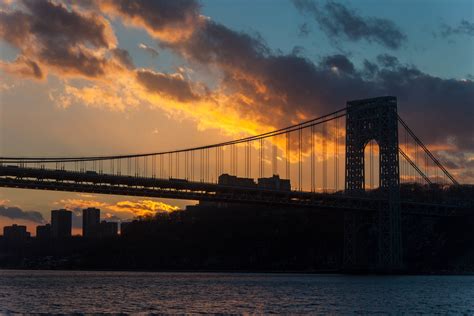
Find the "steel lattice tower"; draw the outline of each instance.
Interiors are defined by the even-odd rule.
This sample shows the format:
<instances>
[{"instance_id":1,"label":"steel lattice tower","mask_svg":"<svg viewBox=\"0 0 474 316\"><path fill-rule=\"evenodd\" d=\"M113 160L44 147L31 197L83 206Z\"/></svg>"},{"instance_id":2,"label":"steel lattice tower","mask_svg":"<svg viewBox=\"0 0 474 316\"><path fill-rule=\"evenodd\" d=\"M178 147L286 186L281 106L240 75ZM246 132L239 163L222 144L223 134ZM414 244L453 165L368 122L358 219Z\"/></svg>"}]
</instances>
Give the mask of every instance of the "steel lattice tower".
<instances>
[{"instance_id":1,"label":"steel lattice tower","mask_svg":"<svg viewBox=\"0 0 474 316\"><path fill-rule=\"evenodd\" d=\"M389 96L347 102L346 133L346 174L345 189L348 194L358 195L364 191L365 184L364 161L364 148L371 140L375 140L379 146L379 175L380 193L387 203L381 203L376 220L378 239L377 269L388 272L400 269L402 265L400 200L400 183L398 149L398 129L397 98ZM344 219L344 264L347 269L357 267L357 242L356 237L358 226L358 215L353 212L346 212Z\"/></svg>"}]
</instances>

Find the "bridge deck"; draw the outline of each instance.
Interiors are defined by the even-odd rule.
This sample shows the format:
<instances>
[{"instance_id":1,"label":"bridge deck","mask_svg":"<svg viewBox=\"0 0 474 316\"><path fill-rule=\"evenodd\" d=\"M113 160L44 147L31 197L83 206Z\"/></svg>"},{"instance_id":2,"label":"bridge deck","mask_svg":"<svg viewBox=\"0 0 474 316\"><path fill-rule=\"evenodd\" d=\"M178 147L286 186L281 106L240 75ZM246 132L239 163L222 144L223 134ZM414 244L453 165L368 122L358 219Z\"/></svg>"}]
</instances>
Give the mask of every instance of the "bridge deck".
<instances>
[{"instance_id":1,"label":"bridge deck","mask_svg":"<svg viewBox=\"0 0 474 316\"><path fill-rule=\"evenodd\" d=\"M278 206L293 206L326 209L369 211L376 211L386 203L386 199L360 196L356 197L346 195L341 192L333 193L319 193L295 191L283 191L258 188L221 185L212 183L195 182L179 179L163 179L103 174L92 172L79 172L34 168L27 168L7 166L0 166L0 187L91 193L165 198L191 200L202 200L220 202L273 205ZM449 216L465 214L467 208L456 205L448 205L402 201L402 213L417 214L428 216Z\"/></svg>"}]
</instances>

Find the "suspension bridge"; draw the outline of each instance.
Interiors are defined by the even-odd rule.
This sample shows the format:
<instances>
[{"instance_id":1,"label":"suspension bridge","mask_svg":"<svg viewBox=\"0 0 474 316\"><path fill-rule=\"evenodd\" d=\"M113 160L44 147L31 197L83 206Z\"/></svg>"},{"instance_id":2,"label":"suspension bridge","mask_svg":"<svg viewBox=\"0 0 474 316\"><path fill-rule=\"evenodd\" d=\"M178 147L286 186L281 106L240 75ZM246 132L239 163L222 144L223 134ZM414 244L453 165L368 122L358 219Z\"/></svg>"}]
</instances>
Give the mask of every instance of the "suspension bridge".
<instances>
[{"instance_id":1,"label":"suspension bridge","mask_svg":"<svg viewBox=\"0 0 474 316\"><path fill-rule=\"evenodd\" d=\"M74 157L0 157L0 187L123 195L247 204L255 204L340 210L344 212L345 241L344 252L345 266L357 266L356 235L362 214L369 214L376 223L378 234L378 266L385 271L399 269L402 265L400 219L402 212L427 216L454 216L465 213L466 208L463 204L425 201L411 201L400 196L400 185L404 183L417 183L429 185L458 185L457 181L397 113L397 99L392 96L346 102L346 107L320 117L287 127L258 135L215 144L168 151L126 155Z\"/></svg>"}]
</instances>

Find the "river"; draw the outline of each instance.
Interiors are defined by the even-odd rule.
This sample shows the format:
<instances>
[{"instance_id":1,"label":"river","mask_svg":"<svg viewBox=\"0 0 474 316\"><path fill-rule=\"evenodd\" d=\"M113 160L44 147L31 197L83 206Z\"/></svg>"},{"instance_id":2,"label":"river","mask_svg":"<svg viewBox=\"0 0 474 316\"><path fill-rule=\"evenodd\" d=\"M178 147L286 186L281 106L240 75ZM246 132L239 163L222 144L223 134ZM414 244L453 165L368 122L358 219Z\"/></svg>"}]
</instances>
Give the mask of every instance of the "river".
<instances>
[{"instance_id":1,"label":"river","mask_svg":"<svg viewBox=\"0 0 474 316\"><path fill-rule=\"evenodd\" d=\"M210 273L109 272L73 271L38 271L0 270L0 313L170 313L174 314L193 313L236 313L323 314L367 314L392 313L455 314L474 315L474 276L363 276L296 274Z\"/></svg>"}]
</instances>

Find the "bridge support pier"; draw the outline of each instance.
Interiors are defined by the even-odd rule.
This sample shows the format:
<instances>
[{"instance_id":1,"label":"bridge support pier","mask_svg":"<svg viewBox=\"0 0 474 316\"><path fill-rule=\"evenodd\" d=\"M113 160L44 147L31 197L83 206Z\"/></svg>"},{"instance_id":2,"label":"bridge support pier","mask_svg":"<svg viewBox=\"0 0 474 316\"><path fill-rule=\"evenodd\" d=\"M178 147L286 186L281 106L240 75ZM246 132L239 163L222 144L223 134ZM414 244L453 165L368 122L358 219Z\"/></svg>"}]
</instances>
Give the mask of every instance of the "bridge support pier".
<instances>
[{"instance_id":1,"label":"bridge support pier","mask_svg":"<svg viewBox=\"0 0 474 316\"><path fill-rule=\"evenodd\" d=\"M401 213L400 209L399 196L393 197L388 196L388 204L385 204L379 208L377 216L378 244L378 259L377 270L381 272L393 273L402 270L402 251L401 247L402 243L401 232Z\"/></svg>"},{"instance_id":2,"label":"bridge support pier","mask_svg":"<svg viewBox=\"0 0 474 316\"><path fill-rule=\"evenodd\" d=\"M344 270L349 271L354 269L357 265L357 225L358 227L357 214L351 211L345 211L344 214L344 245L343 262L343 266Z\"/></svg>"},{"instance_id":3,"label":"bridge support pier","mask_svg":"<svg viewBox=\"0 0 474 316\"><path fill-rule=\"evenodd\" d=\"M364 151L365 147L371 140L375 140L379 146L379 187L377 194L387 201L379 205L377 216L375 220L376 224L378 237L376 270L385 273L391 273L401 269L402 265L400 197L400 184L398 150L398 126L397 101L395 97L381 97L377 98L352 101L347 103L346 129L346 174L345 189L348 194L356 196L362 194L365 189L365 172ZM344 218L344 269L361 268L357 261L357 250L356 229L359 224L357 215L346 214Z\"/></svg>"}]
</instances>

